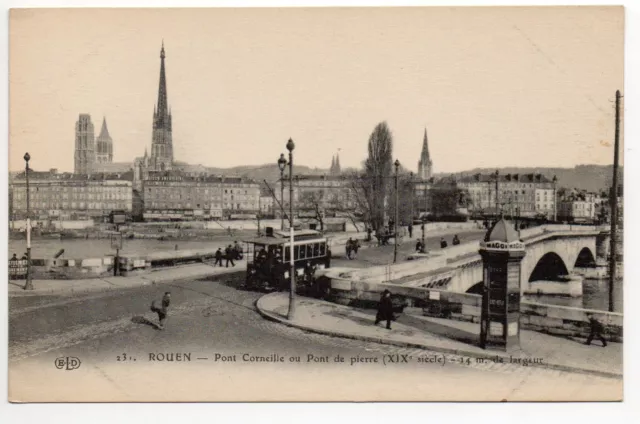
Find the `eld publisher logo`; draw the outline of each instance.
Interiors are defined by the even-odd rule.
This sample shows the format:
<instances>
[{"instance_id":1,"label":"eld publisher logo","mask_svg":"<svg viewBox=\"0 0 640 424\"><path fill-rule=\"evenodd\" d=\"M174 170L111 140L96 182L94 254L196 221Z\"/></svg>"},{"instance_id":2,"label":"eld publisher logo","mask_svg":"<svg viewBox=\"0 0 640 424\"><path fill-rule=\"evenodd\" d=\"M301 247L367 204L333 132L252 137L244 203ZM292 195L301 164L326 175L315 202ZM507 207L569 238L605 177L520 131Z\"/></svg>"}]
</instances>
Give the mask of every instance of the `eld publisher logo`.
<instances>
[{"instance_id":1,"label":"eld publisher logo","mask_svg":"<svg viewBox=\"0 0 640 424\"><path fill-rule=\"evenodd\" d=\"M61 370L64 369L68 371L74 370L80 367L81 362L78 358L74 357L60 357L55 359L55 364L56 368Z\"/></svg>"}]
</instances>

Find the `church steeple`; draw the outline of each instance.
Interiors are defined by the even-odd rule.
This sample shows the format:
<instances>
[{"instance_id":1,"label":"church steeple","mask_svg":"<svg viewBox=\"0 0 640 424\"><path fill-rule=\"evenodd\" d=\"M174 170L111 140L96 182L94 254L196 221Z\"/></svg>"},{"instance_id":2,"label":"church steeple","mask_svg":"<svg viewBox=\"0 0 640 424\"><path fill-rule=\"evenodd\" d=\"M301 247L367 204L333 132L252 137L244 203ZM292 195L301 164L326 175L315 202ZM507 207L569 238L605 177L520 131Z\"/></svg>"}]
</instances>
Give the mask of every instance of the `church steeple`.
<instances>
[{"instance_id":1,"label":"church steeple","mask_svg":"<svg viewBox=\"0 0 640 424\"><path fill-rule=\"evenodd\" d=\"M162 42L161 55L160 53L161 62L160 75L158 93L157 114L161 117L168 115L168 103L166 82L165 67L165 55L164 42Z\"/></svg>"},{"instance_id":2,"label":"church steeple","mask_svg":"<svg viewBox=\"0 0 640 424\"><path fill-rule=\"evenodd\" d=\"M334 173L335 175L339 175L341 172L340 162L339 157L339 153L337 153L336 156L335 165L335 169Z\"/></svg>"},{"instance_id":3,"label":"church steeple","mask_svg":"<svg viewBox=\"0 0 640 424\"><path fill-rule=\"evenodd\" d=\"M425 180L431 178L433 171L432 166L432 162L429 151L428 142L427 129L425 128L423 140L423 144L420 159L418 163L418 178Z\"/></svg>"},{"instance_id":4,"label":"church steeple","mask_svg":"<svg viewBox=\"0 0 640 424\"><path fill-rule=\"evenodd\" d=\"M154 107L152 149L150 157L152 167L156 170L166 170L171 169L173 162L172 123L172 118L168 102L167 87L165 64L165 53L164 42L162 42L160 57L161 61L157 103Z\"/></svg>"}]
</instances>

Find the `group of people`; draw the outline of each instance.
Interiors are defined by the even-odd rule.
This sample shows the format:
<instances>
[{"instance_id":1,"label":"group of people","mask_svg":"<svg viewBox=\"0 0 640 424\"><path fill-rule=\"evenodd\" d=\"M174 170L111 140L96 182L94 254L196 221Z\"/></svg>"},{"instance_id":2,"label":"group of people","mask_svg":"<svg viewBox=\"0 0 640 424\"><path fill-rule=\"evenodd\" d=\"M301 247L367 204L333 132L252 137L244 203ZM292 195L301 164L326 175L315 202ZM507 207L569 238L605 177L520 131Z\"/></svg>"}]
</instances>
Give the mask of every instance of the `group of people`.
<instances>
[{"instance_id":1,"label":"group of people","mask_svg":"<svg viewBox=\"0 0 640 424\"><path fill-rule=\"evenodd\" d=\"M236 240L233 245L228 245L225 249L224 253L222 252L222 248L218 248L214 255L215 259L214 266L218 265L221 267L223 266L222 261L224 258L226 261L225 267L229 267L229 261L234 268L235 266L234 260L239 260L243 258L242 248Z\"/></svg>"},{"instance_id":2,"label":"group of people","mask_svg":"<svg viewBox=\"0 0 640 424\"><path fill-rule=\"evenodd\" d=\"M359 240L355 239L355 240L350 237L346 243L345 246L346 251L346 255L349 260L354 259L357 254L360 247L360 243Z\"/></svg>"},{"instance_id":3,"label":"group of people","mask_svg":"<svg viewBox=\"0 0 640 424\"><path fill-rule=\"evenodd\" d=\"M445 248L448 246L447 242L444 237L441 237L440 243L440 247L444 249ZM452 245L459 245L460 243L460 239L459 239L457 234L453 237L452 241Z\"/></svg>"}]
</instances>

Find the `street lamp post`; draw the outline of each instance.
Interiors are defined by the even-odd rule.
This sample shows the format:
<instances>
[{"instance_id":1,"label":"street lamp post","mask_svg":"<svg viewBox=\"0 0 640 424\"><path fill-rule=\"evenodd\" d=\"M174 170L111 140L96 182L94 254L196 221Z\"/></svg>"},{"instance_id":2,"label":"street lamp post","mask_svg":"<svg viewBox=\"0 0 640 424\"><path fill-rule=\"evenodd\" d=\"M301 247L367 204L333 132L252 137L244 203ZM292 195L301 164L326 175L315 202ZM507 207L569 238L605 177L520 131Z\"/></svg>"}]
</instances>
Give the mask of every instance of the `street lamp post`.
<instances>
[{"instance_id":1,"label":"street lamp post","mask_svg":"<svg viewBox=\"0 0 640 424\"><path fill-rule=\"evenodd\" d=\"M494 176L495 174L495 194L496 200L495 198L496 206L496 222L499 218L499 170L496 170Z\"/></svg>"},{"instance_id":2,"label":"street lamp post","mask_svg":"<svg viewBox=\"0 0 640 424\"><path fill-rule=\"evenodd\" d=\"M395 208L394 231L394 257L393 262L396 263L397 259L398 235L398 208L399 210L398 203L398 169L400 164L397 158L394 164L395 168Z\"/></svg>"},{"instance_id":3,"label":"street lamp post","mask_svg":"<svg viewBox=\"0 0 640 424\"><path fill-rule=\"evenodd\" d=\"M288 162L289 166L289 178L290 208L289 212L290 228L290 291L288 315L287 316L288 320L293 320L295 313L295 293L296 289L294 255L294 231L293 198L293 152L295 145L291 138L287 142L286 147L289 152L289 158Z\"/></svg>"},{"instance_id":4,"label":"street lamp post","mask_svg":"<svg viewBox=\"0 0 640 424\"><path fill-rule=\"evenodd\" d=\"M24 156L25 163L26 193L26 206L27 212L26 227L27 249L27 261L26 282L23 290L33 290L31 266L31 233L30 210L30 202L29 179L29 166L30 156L28 152Z\"/></svg>"},{"instance_id":5,"label":"street lamp post","mask_svg":"<svg viewBox=\"0 0 640 424\"><path fill-rule=\"evenodd\" d=\"M280 172L281 190L280 207L281 205L281 230L284 231L284 198L283 200L284 192L284 170L287 164L287 161L283 153L277 161Z\"/></svg>"},{"instance_id":6,"label":"street lamp post","mask_svg":"<svg viewBox=\"0 0 640 424\"><path fill-rule=\"evenodd\" d=\"M413 172L411 172L410 175L410 180L409 184L410 190L410 205L411 203L410 210L410 223L413 227L414 211L414 195L413 176Z\"/></svg>"},{"instance_id":7,"label":"street lamp post","mask_svg":"<svg viewBox=\"0 0 640 424\"><path fill-rule=\"evenodd\" d=\"M557 176L554 175L553 180L553 188L554 192L553 199L553 216L554 224L557 220Z\"/></svg>"}]
</instances>

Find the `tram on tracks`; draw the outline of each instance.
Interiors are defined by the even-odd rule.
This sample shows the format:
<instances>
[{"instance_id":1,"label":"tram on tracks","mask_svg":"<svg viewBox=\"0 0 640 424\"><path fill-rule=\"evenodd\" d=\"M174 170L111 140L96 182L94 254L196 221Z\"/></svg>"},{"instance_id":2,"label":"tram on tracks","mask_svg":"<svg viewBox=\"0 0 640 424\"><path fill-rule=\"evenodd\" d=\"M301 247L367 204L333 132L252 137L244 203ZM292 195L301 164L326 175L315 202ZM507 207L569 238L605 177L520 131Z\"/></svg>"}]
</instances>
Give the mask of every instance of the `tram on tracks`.
<instances>
[{"instance_id":1,"label":"tram on tracks","mask_svg":"<svg viewBox=\"0 0 640 424\"><path fill-rule=\"evenodd\" d=\"M247 268L245 282L245 288L252 290L271 291L288 290L290 286L291 254L291 246L290 235L288 231L275 231L271 228L267 228L266 236L242 241L248 245L247 254ZM294 230L293 255L296 282L297 288L314 285L313 276L315 271L330 267L331 252L328 239L320 232L313 230Z\"/></svg>"}]
</instances>

